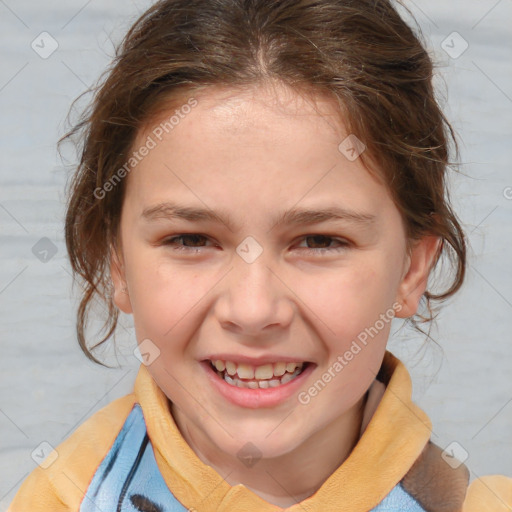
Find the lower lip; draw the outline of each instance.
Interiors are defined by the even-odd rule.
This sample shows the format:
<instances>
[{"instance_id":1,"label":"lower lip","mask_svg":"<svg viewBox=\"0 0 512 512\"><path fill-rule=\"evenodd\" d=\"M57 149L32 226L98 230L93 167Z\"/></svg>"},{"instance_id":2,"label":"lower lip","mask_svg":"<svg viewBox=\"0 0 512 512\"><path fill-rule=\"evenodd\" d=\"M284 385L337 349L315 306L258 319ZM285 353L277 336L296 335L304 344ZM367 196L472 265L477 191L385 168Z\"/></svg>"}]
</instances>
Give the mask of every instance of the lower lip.
<instances>
[{"instance_id":1,"label":"lower lip","mask_svg":"<svg viewBox=\"0 0 512 512\"><path fill-rule=\"evenodd\" d=\"M260 408L270 408L278 405L297 393L300 388L312 372L316 365L309 363L307 367L296 377L288 383L272 388L261 389L241 388L229 384L214 371L209 361L200 362L204 369L213 386L225 399L238 406L255 409Z\"/></svg>"}]
</instances>

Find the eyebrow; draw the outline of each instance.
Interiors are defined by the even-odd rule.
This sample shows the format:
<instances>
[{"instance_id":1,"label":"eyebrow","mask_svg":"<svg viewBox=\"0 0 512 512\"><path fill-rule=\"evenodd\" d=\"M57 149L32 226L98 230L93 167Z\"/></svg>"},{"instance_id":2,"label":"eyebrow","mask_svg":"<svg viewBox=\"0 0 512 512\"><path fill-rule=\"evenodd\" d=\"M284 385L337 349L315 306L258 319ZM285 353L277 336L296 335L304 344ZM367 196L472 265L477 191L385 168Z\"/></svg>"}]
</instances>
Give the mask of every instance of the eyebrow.
<instances>
[{"instance_id":1,"label":"eyebrow","mask_svg":"<svg viewBox=\"0 0 512 512\"><path fill-rule=\"evenodd\" d=\"M334 206L320 209L302 208L293 208L279 214L273 218L272 228L284 225L310 225L330 221L341 221L354 223L363 226L368 226L375 222L376 216L372 214L358 212ZM145 208L140 216L147 221L156 221L162 219L169 220L180 219L192 222L206 221L224 224L230 231L238 231L231 216L224 211L216 212L207 208L193 207L167 202Z\"/></svg>"}]
</instances>

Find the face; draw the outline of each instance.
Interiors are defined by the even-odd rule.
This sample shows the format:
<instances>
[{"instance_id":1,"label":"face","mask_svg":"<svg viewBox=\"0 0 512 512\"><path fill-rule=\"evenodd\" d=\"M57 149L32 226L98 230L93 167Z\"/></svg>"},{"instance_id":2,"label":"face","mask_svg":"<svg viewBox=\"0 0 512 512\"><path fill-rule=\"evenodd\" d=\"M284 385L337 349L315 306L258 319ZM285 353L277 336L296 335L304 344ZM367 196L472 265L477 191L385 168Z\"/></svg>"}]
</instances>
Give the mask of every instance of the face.
<instances>
[{"instance_id":1,"label":"face","mask_svg":"<svg viewBox=\"0 0 512 512\"><path fill-rule=\"evenodd\" d=\"M132 150L151 147L128 176L120 226L121 244L112 266L116 305L125 312L133 314L138 342L152 348L149 371L172 404L173 415L186 437L210 440L212 450L234 455L249 441L265 456L289 454L351 415L377 374L384 354L393 313L412 315L423 290L433 245L419 244L408 254L403 221L384 184L367 171L360 158L350 161L338 147L348 134L332 103L321 97L307 98L285 88L258 88L242 91L210 88L197 95L193 108L181 108L171 129L162 130L162 124L175 113L175 107L140 132ZM125 284L128 293L119 292Z\"/></svg>"}]
</instances>

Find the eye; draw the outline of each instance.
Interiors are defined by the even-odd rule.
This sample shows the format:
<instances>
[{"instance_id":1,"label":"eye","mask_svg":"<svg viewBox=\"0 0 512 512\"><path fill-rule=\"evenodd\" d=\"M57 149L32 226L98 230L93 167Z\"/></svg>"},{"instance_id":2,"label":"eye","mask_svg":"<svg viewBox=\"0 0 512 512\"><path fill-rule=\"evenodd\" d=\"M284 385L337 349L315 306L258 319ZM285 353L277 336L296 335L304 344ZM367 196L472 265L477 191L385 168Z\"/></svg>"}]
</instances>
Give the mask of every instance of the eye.
<instances>
[{"instance_id":1,"label":"eye","mask_svg":"<svg viewBox=\"0 0 512 512\"><path fill-rule=\"evenodd\" d=\"M338 252L346 250L351 244L347 240L334 238L328 235L317 234L313 235L308 235L301 239L309 245L313 245L313 247L300 248L310 254L319 254L327 252L331 253L334 252ZM337 245L333 247L328 247L333 241Z\"/></svg>"},{"instance_id":2,"label":"eye","mask_svg":"<svg viewBox=\"0 0 512 512\"><path fill-rule=\"evenodd\" d=\"M313 255L318 255L324 253L330 253L343 251L350 247L351 243L344 239L340 239L327 235L319 234L303 236L301 243L305 242L309 247L299 247L300 251ZM177 235L162 241L162 245L167 246L171 246L172 250L179 251L183 251L195 253L200 253L202 248L212 247L216 245L206 245L211 241L206 235L192 233Z\"/></svg>"},{"instance_id":3,"label":"eye","mask_svg":"<svg viewBox=\"0 0 512 512\"><path fill-rule=\"evenodd\" d=\"M172 246L173 250L182 251L196 252L201 252L200 249L202 247L207 247L203 242L208 242L208 238L200 234L190 233L188 234L182 234L167 239L162 242L162 245Z\"/></svg>"}]
</instances>

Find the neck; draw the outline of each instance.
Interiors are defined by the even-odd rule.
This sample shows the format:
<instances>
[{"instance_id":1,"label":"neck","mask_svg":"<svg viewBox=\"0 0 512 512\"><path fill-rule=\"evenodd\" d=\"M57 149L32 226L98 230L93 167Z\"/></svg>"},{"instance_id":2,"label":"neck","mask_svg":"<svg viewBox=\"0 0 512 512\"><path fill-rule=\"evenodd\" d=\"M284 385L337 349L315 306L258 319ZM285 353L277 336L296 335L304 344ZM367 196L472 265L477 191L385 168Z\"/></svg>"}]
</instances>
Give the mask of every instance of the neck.
<instances>
[{"instance_id":1,"label":"neck","mask_svg":"<svg viewBox=\"0 0 512 512\"><path fill-rule=\"evenodd\" d=\"M346 459L359 440L367 394L365 394L356 404L341 417L313 435L292 451L278 457L261 458L252 467L245 467L235 454L221 452L199 431L188 426L177 409L171 403L171 411L181 433L191 448L204 463L212 467L221 475L226 475L225 480L231 485L242 484L269 503L282 507L289 507L313 495L327 479Z\"/></svg>"}]
</instances>

